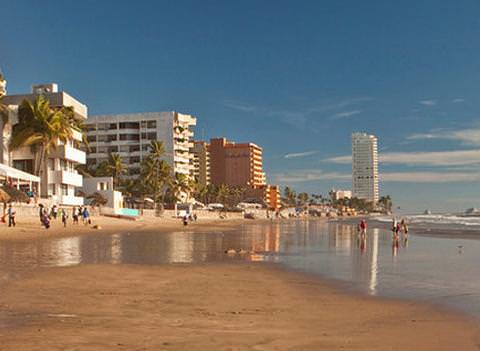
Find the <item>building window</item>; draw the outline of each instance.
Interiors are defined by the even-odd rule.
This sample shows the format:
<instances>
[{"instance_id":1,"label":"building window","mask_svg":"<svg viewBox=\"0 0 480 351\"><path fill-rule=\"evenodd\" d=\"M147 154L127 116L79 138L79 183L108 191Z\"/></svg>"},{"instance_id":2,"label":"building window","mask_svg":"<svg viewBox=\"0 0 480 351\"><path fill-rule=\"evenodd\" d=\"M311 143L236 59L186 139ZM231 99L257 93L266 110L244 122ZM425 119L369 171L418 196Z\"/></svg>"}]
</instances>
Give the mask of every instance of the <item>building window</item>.
<instances>
[{"instance_id":1,"label":"building window","mask_svg":"<svg viewBox=\"0 0 480 351\"><path fill-rule=\"evenodd\" d=\"M53 196L56 195L55 188L55 184L48 184L48 194L49 196Z\"/></svg>"},{"instance_id":2,"label":"building window","mask_svg":"<svg viewBox=\"0 0 480 351\"><path fill-rule=\"evenodd\" d=\"M13 160L13 167L20 170L31 174L34 172L33 161L32 159L27 159L23 160Z\"/></svg>"},{"instance_id":3,"label":"building window","mask_svg":"<svg viewBox=\"0 0 480 351\"><path fill-rule=\"evenodd\" d=\"M54 162L55 160L51 158L49 158L48 161L48 169L52 171L56 170L55 169L55 162Z\"/></svg>"},{"instance_id":4,"label":"building window","mask_svg":"<svg viewBox=\"0 0 480 351\"><path fill-rule=\"evenodd\" d=\"M96 142L96 136L87 136L87 141L90 142Z\"/></svg>"},{"instance_id":5,"label":"building window","mask_svg":"<svg viewBox=\"0 0 480 351\"><path fill-rule=\"evenodd\" d=\"M139 129L139 123L137 122L122 122L120 123L119 124L119 128L122 129Z\"/></svg>"},{"instance_id":6,"label":"building window","mask_svg":"<svg viewBox=\"0 0 480 351\"><path fill-rule=\"evenodd\" d=\"M120 134L120 140L131 140L138 141L140 139L138 134Z\"/></svg>"},{"instance_id":7,"label":"building window","mask_svg":"<svg viewBox=\"0 0 480 351\"><path fill-rule=\"evenodd\" d=\"M68 185L64 184L61 184L61 195L66 196L68 195Z\"/></svg>"}]
</instances>

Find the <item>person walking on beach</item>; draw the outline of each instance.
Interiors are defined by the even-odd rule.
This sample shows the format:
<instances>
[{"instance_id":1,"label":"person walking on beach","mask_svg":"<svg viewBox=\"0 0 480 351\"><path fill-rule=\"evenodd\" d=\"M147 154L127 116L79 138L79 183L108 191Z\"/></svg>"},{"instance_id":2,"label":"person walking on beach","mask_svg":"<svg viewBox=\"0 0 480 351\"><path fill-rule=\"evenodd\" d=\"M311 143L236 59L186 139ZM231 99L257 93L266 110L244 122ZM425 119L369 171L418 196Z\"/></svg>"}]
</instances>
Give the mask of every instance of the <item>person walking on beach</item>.
<instances>
[{"instance_id":1,"label":"person walking on beach","mask_svg":"<svg viewBox=\"0 0 480 351\"><path fill-rule=\"evenodd\" d=\"M47 209L44 209L43 213L42 214L42 223L46 229L49 229L50 225L50 218Z\"/></svg>"},{"instance_id":2,"label":"person walking on beach","mask_svg":"<svg viewBox=\"0 0 480 351\"><path fill-rule=\"evenodd\" d=\"M53 205L51 211L51 217L56 220L57 219L58 211L58 207L55 205Z\"/></svg>"},{"instance_id":3,"label":"person walking on beach","mask_svg":"<svg viewBox=\"0 0 480 351\"><path fill-rule=\"evenodd\" d=\"M44 206L41 204L39 204L39 219L41 224L43 224L43 218Z\"/></svg>"},{"instance_id":4,"label":"person walking on beach","mask_svg":"<svg viewBox=\"0 0 480 351\"><path fill-rule=\"evenodd\" d=\"M363 218L360 223L361 236L362 235L366 235L367 227L367 223Z\"/></svg>"},{"instance_id":5,"label":"person walking on beach","mask_svg":"<svg viewBox=\"0 0 480 351\"><path fill-rule=\"evenodd\" d=\"M90 221L89 216L90 216L89 213L88 209L85 207L82 212L82 216L84 225L88 225Z\"/></svg>"},{"instance_id":6,"label":"person walking on beach","mask_svg":"<svg viewBox=\"0 0 480 351\"><path fill-rule=\"evenodd\" d=\"M66 210L62 208L61 211L61 217L63 226L66 228L67 224L68 215Z\"/></svg>"},{"instance_id":7,"label":"person walking on beach","mask_svg":"<svg viewBox=\"0 0 480 351\"><path fill-rule=\"evenodd\" d=\"M77 225L79 224L78 217L78 212L76 207L73 207L72 214L73 224L77 224Z\"/></svg>"},{"instance_id":8,"label":"person walking on beach","mask_svg":"<svg viewBox=\"0 0 480 351\"><path fill-rule=\"evenodd\" d=\"M16 217L16 212L14 208L13 208L11 204L9 204L8 213L7 211L8 217L8 226L11 227L11 226L15 227L16 226L15 215Z\"/></svg>"}]
</instances>

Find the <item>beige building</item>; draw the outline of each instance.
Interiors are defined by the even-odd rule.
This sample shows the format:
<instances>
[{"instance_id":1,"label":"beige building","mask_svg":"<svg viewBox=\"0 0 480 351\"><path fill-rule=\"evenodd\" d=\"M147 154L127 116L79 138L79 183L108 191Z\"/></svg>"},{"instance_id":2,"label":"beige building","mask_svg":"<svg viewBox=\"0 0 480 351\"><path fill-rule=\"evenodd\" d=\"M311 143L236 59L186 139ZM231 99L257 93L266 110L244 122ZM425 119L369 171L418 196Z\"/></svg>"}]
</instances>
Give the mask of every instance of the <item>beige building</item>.
<instances>
[{"instance_id":1,"label":"beige building","mask_svg":"<svg viewBox=\"0 0 480 351\"><path fill-rule=\"evenodd\" d=\"M193 157L193 178L197 181L200 188L204 188L209 185L211 181L210 174L210 157L209 146L207 142L203 141L194 141L194 146L191 150Z\"/></svg>"},{"instance_id":2,"label":"beige building","mask_svg":"<svg viewBox=\"0 0 480 351\"><path fill-rule=\"evenodd\" d=\"M149 146L152 140L162 141L165 148L165 159L172 168L173 172L187 175L191 175L193 171L193 156L190 151L193 146L193 132L192 127L196 125L196 117L172 111L170 112L160 112L97 116L89 117L86 123L87 129L87 139L89 143L90 149L87 159L89 166L95 166L108 159L109 154L113 153L121 156L128 169L128 176L137 177L140 172L141 161L149 154Z\"/></svg>"},{"instance_id":3,"label":"beige building","mask_svg":"<svg viewBox=\"0 0 480 351\"><path fill-rule=\"evenodd\" d=\"M79 164L86 164L86 153L80 150L80 145L82 141L82 133L73 129L73 137L65 143L58 141L56 148L49 156L40 180L40 196L49 198L55 203L62 205L82 205L84 198L75 196L75 190L82 186L83 178L74 168ZM81 118L87 119L87 107L65 92L59 91L56 83L32 85L32 92L28 94L8 95L3 98L2 102L10 107L10 113L7 124L2 126L2 143L1 162L9 166L28 173L33 173L34 163L34 155L29 147L23 147L11 152L7 149L12 129L18 120L18 107L24 99L34 102L40 94L49 101L51 108L72 107L76 115Z\"/></svg>"}]
</instances>

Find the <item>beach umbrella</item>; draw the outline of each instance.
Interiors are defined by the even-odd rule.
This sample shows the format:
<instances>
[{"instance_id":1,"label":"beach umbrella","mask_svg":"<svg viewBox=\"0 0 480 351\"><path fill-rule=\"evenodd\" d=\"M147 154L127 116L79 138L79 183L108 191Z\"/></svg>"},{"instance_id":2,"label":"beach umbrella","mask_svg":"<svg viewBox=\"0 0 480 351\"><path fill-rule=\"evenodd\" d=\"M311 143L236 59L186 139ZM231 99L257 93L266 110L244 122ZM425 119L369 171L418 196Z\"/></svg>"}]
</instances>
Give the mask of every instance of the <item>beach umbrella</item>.
<instances>
[{"instance_id":1,"label":"beach umbrella","mask_svg":"<svg viewBox=\"0 0 480 351\"><path fill-rule=\"evenodd\" d=\"M0 202L5 203L9 202L11 198L9 194L4 190L1 187L0 189Z\"/></svg>"},{"instance_id":2,"label":"beach umbrella","mask_svg":"<svg viewBox=\"0 0 480 351\"><path fill-rule=\"evenodd\" d=\"M9 200L4 202L24 202L28 203L31 199L22 191L21 191L14 187L6 185L4 185L0 190L3 190L10 198Z\"/></svg>"}]
</instances>

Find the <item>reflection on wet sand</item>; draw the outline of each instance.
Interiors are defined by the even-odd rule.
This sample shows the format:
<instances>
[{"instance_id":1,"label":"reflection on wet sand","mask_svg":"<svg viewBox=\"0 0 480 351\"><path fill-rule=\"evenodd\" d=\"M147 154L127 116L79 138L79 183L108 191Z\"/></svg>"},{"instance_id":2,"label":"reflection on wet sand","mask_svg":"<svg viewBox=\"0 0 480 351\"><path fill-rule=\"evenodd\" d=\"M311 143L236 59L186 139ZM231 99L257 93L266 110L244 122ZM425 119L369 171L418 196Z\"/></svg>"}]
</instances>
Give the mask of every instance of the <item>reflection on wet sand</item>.
<instances>
[{"instance_id":1,"label":"reflection on wet sand","mask_svg":"<svg viewBox=\"0 0 480 351\"><path fill-rule=\"evenodd\" d=\"M480 266L480 241L461 239L439 239L417 236L409 237L402 233L397 240L392 237L392 232L380 229L369 229L365 235L357 232L356 227L336 222L309 220L279 220L266 223L248 223L236 230L221 232L193 232L180 230L169 234L152 232L148 233L120 233L113 235L95 235L64 238L0 243L0 264L3 269L9 271L30 269L35 267L68 266L89 263L98 264L141 264L190 263L229 260L228 261L242 260L279 262L290 268L319 274L346 282L368 294L398 297L412 297L419 296L430 299L437 296L480 316L480 308L477 302L480 297L480 276L476 267ZM468 272L469 280L462 275L457 272Z\"/></svg>"},{"instance_id":2,"label":"reflection on wet sand","mask_svg":"<svg viewBox=\"0 0 480 351\"><path fill-rule=\"evenodd\" d=\"M29 242L5 242L0 244L0 265L15 269L43 266L70 266L86 263L121 264L121 263L134 264L191 263L227 259L223 253L230 248L251 253L240 258L262 261L271 254L281 252L281 223L273 223L260 228L246 226L241 233L206 233L186 231L179 231L166 234L148 233L135 234L127 233L116 234L109 236L98 236L72 237L49 240L37 240Z\"/></svg>"}]
</instances>

